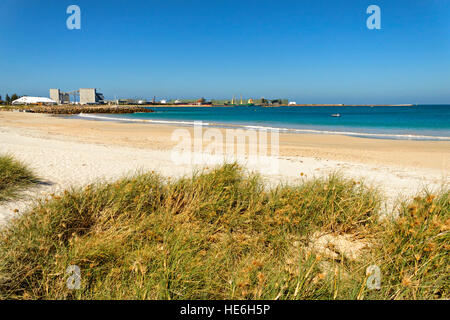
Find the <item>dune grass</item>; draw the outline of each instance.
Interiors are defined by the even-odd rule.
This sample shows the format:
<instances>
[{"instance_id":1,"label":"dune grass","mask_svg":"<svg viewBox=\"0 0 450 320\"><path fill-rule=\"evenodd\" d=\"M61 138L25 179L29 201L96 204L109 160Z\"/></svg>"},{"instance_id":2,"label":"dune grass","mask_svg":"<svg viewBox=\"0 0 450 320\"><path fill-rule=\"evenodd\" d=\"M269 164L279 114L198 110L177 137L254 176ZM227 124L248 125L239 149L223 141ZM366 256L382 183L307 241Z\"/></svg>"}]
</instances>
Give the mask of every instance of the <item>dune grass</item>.
<instances>
[{"instance_id":1,"label":"dune grass","mask_svg":"<svg viewBox=\"0 0 450 320\"><path fill-rule=\"evenodd\" d=\"M0 202L9 200L13 199L17 197L20 191L29 186L37 181L35 176L30 169L29 169L22 163L16 160L12 157L7 155L0 155Z\"/></svg>"},{"instance_id":2,"label":"dune grass","mask_svg":"<svg viewBox=\"0 0 450 320\"><path fill-rule=\"evenodd\" d=\"M403 203L400 210L400 218L394 221L385 221L382 225L383 230L380 234L380 244L374 253L376 263L380 266L383 277L383 283L385 284L375 297L386 299L450 299L450 189L444 189L437 196L425 191L411 201Z\"/></svg>"},{"instance_id":3,"label":"dune grass","mask_svg":"<svg viewBox=\"0 0 450 320\"><path fill-rule=\"evenodd\" d=\"M0 298L11 299L372 299L449 298L447 276L448 236L441 229L448 225L449 213L448 192L430 203L422 199L415 212L431 223L442 223L435 229L423 231L421 238L437 244L432 251L425 251L421 260L412 260L413 254L405 256L398 241L413 244L421 240L401 235L398 222L378 222L380 199L377 191L337 175L305 182L297 186L281 186L268 191L258 176L245 174L238 165L231 164L175 181L166 180L153 173L142 174L107 184L90 185L84 188L70 190L41 203L9 225L0 234ZM346 235L371 243L355 261L342 254L335 259L312 249L309 242L319 234ZM369 291L365 288L367 266L377 262L383 270L383 288ZM80 266L82 282L79 290L68 290L66 268L71 265ZM411 275L415 261L419 261L416 276L422 281L409 287L398 274ZM434 273L440 273L437 284L431 281ZM404 215L408 222L410 212L405 204ZM427 250L427 241L417 250Z\"/></svg>"}]
</instances>

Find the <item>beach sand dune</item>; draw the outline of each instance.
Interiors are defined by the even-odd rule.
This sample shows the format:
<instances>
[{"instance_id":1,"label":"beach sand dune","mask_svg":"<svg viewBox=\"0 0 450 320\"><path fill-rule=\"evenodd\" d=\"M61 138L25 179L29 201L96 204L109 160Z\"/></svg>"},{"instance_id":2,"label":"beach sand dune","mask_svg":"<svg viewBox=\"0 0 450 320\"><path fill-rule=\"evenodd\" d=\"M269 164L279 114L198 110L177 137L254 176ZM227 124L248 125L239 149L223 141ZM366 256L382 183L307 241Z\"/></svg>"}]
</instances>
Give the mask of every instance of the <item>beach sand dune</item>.
<instances>
[{"instance_id":1,"label":"beach sand dune","mask_svg":"<svg viewBox=\"0 0 450 320\"><path fill-rule=\"evenodd\" d=\"M23 211L38 197L45 197L73 186L80 186L100 181L110 181L140 171L154 170L165 176L176 177L192 173L194 169L201 167L187 164L177 166L171 159L171 151L175 143L171 139L171 133L178 127L146 124L133 124L69 119L37 114L0 112L0 154L8 153L30 166L41 179L41 184L25 192L21 200L10 202L0 205L0 224ZM248 170L260 172L269 185L275 185L279 183L294 183L313 177L325 176L337 171L349 178L364 180L369 184L380 187L386 198L386 205L388 211L399 197L411 196L424 188L437 189L449 181L448 173L450 156L450 142L377 140L340 136L291 134L280 134L279 173L272 174L257 166L248 166Z\"/></svg>"}]
</instances>

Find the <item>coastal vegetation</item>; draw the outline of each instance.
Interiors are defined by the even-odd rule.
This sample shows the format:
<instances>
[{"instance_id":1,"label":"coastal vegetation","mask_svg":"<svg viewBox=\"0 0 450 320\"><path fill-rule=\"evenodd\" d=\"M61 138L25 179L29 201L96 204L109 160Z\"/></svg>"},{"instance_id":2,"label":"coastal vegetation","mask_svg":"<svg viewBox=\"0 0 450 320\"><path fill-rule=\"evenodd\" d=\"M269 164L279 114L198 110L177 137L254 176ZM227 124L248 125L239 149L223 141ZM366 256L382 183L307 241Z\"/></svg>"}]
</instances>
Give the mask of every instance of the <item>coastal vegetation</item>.
<instances>
[{"instance_id":1,"label":"coastal vegetation","mask_svg":"<svg viewBox=\"0 0 450 320\"><path fill-rule=\"evenodd\" d=\"M20 191L36 182L37 180L35 176L30 169L27 168L24 164L8 155L0 155L0 203L4 201L13 199L18 196Z\"/></svg>"},{"instance_id":2,"label":"coastal vegetation","mask_svg":"<svg viewBox=\"0 0 450 320\"><path fill-rule=\"evenodd\" d=\"M360 182L333 175L325 179L306 180L298 185L282 185L269 190L258 175L248 174L235 164L226 165L176 180L164 178L153 172L137 174L111 183L99 183L65 191L42 201L2 230L0 236L0 298L5 299L449 299L450 199L448 189L436 194L425 193L401 204L397 219L390 218L380 219L381 198L378 192ZM381 285L378 289L368 286L368 266L379 266L381 273ZM67 271L69 266L78 266L81 272L80 289L70 289L66 284L74 275Z\"/></svg>"},{"instance_id":3,"label":"coastal vegetation","mask_svg":"<svg viewBox=\"0 0 450 320\"><path fill-rule=\"evenodd\" d=\"M0 105L5 104L9 105L13 101L19 98L19 96L18 95L14 93L10 98L9 94L6 94L5 99L6 100L3 100L1 94L0 97Z\"/></svg>"}]
</instances>

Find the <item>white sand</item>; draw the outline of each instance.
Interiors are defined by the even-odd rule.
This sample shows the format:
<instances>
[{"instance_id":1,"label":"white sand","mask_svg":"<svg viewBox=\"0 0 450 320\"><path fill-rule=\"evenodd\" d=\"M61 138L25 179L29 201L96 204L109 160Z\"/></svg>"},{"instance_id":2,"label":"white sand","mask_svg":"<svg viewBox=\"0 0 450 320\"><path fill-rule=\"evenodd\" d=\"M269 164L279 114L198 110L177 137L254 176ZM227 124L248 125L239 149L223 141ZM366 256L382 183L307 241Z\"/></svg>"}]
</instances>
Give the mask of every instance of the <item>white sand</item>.
<instances>
[{"instance_id":1,"label":"white sand","mask_svg":"<svg viewBox=\"0 0 450 320\"><path fill-rule=\"evenodd\" d=\"M190 165L176 165L171 161L171 151L124 147L115 145L105 145L75 141L66 137L60 137L37 131L20 128L6 127L0 127L0 154L8 153L30 166L40 178L48 184L43 184L24 193L22 200L9 202L0 206L0 224L22 212L32 204L32 200L41 197L75 186L83 185L101 180L112 180L140 170L154 170L166 176L177 177L186 174L191 174L194 167ZM384 166L359 163L303 157L280 157L279 175L268 175L263 168L250 167L249 169L259 171L267 181L271 185L281 182L288 183L296 182L316 176L323 176L335 171L341 171L345 176L359 180L363 179L368 183L380 187L386 198L386 205L389 209L399 197L411 196L425 187L436 189L449 181L449 177L444 170L410 168L390 166ZM301 171L305 174L306 178L300 176ZM18 213L13 211L18 208Z\"/></svg>"}]
</instances>

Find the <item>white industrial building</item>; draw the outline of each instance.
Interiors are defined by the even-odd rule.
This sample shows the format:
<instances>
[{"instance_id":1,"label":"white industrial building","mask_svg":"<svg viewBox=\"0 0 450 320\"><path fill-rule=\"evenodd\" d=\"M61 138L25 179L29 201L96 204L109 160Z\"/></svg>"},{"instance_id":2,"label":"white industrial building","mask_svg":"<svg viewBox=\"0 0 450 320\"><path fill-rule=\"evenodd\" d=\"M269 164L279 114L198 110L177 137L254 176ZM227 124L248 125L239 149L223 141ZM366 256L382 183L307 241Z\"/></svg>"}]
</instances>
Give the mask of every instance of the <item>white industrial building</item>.
<instances>
[{"instance_id":1,"label":"white industrial building","mask_svg":"<svg viewBox=\"0 0 450 320\"><path fill-rule=\"evenodd\" d=\"M52 105L57 104L56 101L53 100L45 97L33 97L25 96L23 97L22 97L13 101L12 102L13 105L20 105L39 104Z\"/></svg>"}]
</instances>

